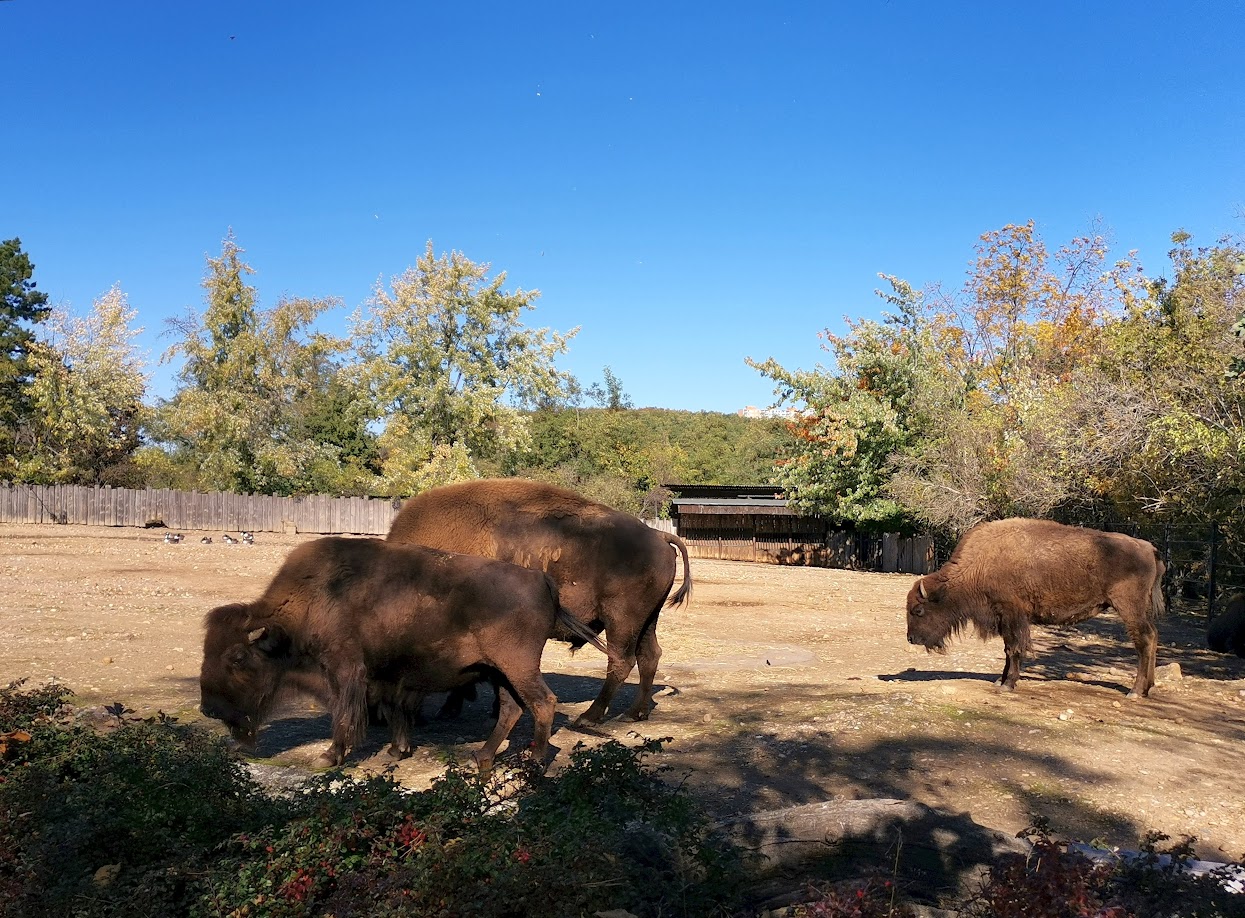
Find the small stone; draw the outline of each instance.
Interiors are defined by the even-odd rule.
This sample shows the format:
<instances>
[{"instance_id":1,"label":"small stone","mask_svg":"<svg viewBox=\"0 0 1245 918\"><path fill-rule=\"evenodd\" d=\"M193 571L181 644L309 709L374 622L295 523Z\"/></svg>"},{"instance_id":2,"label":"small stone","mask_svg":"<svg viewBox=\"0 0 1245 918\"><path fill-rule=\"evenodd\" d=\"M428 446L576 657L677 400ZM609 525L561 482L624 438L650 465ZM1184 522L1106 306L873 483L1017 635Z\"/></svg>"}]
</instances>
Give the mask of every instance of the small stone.
<instances>
[{"instance_id":1,"label":"small stone","mask_svg":"<svg viewBox=\"0 0 1245 918\"><path fill-rule=\"evenodd\" d=\"M121 870L121 864L118 863L101 866L93 875L93 881L97 887L106 887L110 885L115 881Z\"/></svg>"},{"instance_id":2,"label":"small stone","mask_svg":"<svg viewBox=\"0 0 1245 918\"><path fill-rule=\"evenodd\" d=\"M169 665L165 667L167 671L171 671L175 670L173 665Z\"/></svg>"},{"instance_id":3,"label":"small stone","mask_svg":"<svg viewBox=\"0 0 1245 918\"><path fill-rule=\"evenodd\" d=\"M1184 679L1179 663L1174 662L1155 668L1155 680L1160 683L1171 682L1180 682Z\"/></svg>"},{"instance_id":4,"label":"small stone","mask_svg":"<svg viewBox=\"0 0 1245 918\"><path fill-rule=\"evenodd\" d=\"M1068 721L1071 719L1072 715L1067 712L1061 712L1058 716L1058 720L1063 721Z\"/></svg>"},{"instance_id":5,"label":"small stone","mask_svg":"<svg viewBox=\"0 0 1245 918\"><path fill-rule=\"evenodd\" d=\"M1122 704L1118 701L1113 701L1112 703L1112 707L1116 708L1120 708Z\"/></svg>"},{"instance_id":6,"label":"small stone","mask_svg":"<svg viewBox=\"0 0 1245 918\"><path fill-rule=\"evenodd\" d=\"M112 657L105 657L101 662L106 665L112 664L114 662Z\"/></svg>"},{"instance_id":7,"label":"small stone","mask_svg":"<svg viewBox=\"0 0 1245 918\"><path fill-rule=\"evenodd\" d=\"M713 715L709 713L703 714L702 721L705 723L709 723L713 720Z\"/></svg>"}]
</instances>

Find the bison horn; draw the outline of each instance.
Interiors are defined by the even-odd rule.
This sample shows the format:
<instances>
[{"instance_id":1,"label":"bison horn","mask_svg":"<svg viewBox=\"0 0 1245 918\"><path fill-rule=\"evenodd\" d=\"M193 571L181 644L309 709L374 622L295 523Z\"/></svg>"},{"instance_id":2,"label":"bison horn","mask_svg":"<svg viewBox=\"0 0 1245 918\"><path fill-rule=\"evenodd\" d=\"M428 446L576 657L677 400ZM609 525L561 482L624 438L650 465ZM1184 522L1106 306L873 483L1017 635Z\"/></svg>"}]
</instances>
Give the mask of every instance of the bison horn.
<instances>
[{"instance_id":1,"label":"bison horn","mask_svg":"<svg viewBox=\"0 0 1245 918\"><path fill-rule=\"evenodd\" d=\"M927 600L929 597L923 579L919 579L918 584L919 594L923 600Z\"/></svg>"},{"instance_id":2,"label":"bison horn","mask_svg":"<svg viewBox=\"0 0 1245 918\"><path fill-rule=\"evenodd\" d=\"M262 639L267 634L267 627L261 627L253 630L248 633L248 641L253 644Z\"/></svg>"}]
</instances>

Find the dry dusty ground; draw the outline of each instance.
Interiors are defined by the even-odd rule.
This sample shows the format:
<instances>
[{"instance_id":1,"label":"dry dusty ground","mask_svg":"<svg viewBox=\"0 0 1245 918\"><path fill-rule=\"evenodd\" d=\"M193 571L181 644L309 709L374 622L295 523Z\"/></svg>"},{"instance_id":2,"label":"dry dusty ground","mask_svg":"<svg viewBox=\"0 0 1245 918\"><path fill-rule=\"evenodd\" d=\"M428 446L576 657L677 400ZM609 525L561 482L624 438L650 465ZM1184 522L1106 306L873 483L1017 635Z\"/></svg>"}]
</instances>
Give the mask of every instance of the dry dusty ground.
<instances>
[{"instance_id":1,"label":"dry dusty ground","mask_svg":"<svg viewBox=\"0 0 1245 918\"><path fill-rule=\"evenodd\" d=\"M1060 833L1132 847L1147 830L1198 836L1198 854L1218 861L1245 855L1245 660L1205 652L1201 620L1171 613L1160 625L1159 665L1178 663L1184 679L1161 683L1147 701L1128 701L1136 659L1117 619L1107 615L1067 632L1037 630L1036 651L1015 694L999 695L990 684L1002 667L1002 642L961 639L942 657L908 646L904 637L904 598L912 577L694 560L691 606L663 612L658 632L664 651L653 718L641 726L619 718L635 687L625 687L601 730L579 733L568 725L599 690L604 659L590 647L575 654L551 643L544 660L549 682L561 701L553 743L563 758L576 743L645 736L674 738L656 759L681 774L717 816L844 797L907 797L1002 830L1019 831L1035 811L1047 815ZM0 681L59 679L77 691L83 704L123 702L138 710L196 719L203 613L216 604L256 597L292 546L313 536L260 534L254 546L199 543L203 533L189 533L182 545L163 544L161 531L0 525ZM488 690L456 722L432 722L420 735L423 745L397 769L403 780L419 786L438 773L447 755L464 756L488 735ZM305 700L289 702L261 737L259 753L270 761L305 766L327 745L328 717ZM382 730L375 730L354 760L367 769L384 764ZM512 738L517 745L531 737L526 716Z\"/></svg>"}]
</instances>

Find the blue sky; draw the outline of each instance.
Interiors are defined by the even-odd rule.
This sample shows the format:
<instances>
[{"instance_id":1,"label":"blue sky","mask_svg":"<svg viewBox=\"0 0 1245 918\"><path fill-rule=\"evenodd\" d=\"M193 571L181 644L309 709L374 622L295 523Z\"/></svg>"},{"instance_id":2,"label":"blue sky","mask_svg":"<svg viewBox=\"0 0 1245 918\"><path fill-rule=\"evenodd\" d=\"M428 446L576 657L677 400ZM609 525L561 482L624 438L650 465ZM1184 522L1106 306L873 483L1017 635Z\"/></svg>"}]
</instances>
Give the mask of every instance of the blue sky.
<instances>
[{"instance_id":1,"label":"blue sky","mask_svg":"<svg viewBox=\"0 0 1245 918\"><path fill-rule=\"evenodd\" d=\"M41 289L79 313L117 281L139 312L157 395L171 394L171 368L156 368L167 317L201 307L205 261L232 226L265 306L283 296L339 296L346 306L324 322L334 332L375 287L414 263L427 241L507 272L507 286L542 291L528 324L580 332L559 364L589 384L609 365L637 406L723 411L772 402L772 384L743 363L748 356L806 369L825 360L816 333L843 329L843 317L877 316L879 271L922 284L960 285L980 233L1032 218L1051 249L1101 220L1120 254L1136 248L1150 275L1166 272L1170 232L1183 227L1201 244L1245 228L1245 6L1238 2L989 4L908 2L808 3L324 3L317 0L0 0L7 130L0 148L0 238L21 237Z\"/></svg>"}]
</instances>

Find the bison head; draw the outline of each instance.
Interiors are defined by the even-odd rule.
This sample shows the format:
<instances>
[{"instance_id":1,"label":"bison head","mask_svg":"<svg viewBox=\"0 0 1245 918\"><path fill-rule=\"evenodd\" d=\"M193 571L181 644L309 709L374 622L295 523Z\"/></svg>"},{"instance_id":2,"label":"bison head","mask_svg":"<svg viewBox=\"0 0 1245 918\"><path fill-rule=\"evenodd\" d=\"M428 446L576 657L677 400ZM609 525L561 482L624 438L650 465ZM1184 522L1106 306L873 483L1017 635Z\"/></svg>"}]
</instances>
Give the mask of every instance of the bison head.
<instances>
[{"instance_id":1,"label":"bison head","mask_svg":"<svg viewBox=\"0 0 1245 918\"><path fill-rule=\"evenodd\" d=\"M237 742L247 748L254 748L258 728L271 708L290 659L291 642L287 633L277 624L254 621L249 605L235 604L214 609L207 617L203 661L201 669L201 711L204 715L224 722Z\"/></svg>"},{"instance_id":2,"label":"bison head","mask_svg":"<svg viewBox=\"0 0 1245 918\"><path fill-rule=\"evenodd\" d=\"M907 595L907 636L909 643L925 646L927 650L941 653L945 652L945 642L949 635L957 629L957 618L946 600L946 584L933 576L918 578Z\"/></svg>"}]
</instances>

